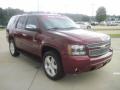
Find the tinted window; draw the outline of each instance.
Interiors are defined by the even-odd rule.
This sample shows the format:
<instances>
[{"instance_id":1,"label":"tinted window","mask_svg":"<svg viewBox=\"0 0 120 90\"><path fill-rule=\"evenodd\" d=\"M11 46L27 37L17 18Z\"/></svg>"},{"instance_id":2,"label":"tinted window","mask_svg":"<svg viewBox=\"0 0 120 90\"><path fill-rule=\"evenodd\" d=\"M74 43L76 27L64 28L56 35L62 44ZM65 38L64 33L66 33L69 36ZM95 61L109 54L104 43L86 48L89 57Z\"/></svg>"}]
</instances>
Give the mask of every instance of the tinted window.
<instances>
[{"instance_id":1,"label":"tinted window","mask_svg":"<svg viewBox=\"0 0 120 90\"><path fill-rule=\"evenodd\" d=\"M35 25L37 27L38 26L38 22L37 17L33 16L29 16L27 21L26 26L29 25Z\"/></svg>"},{"instance_id":2,"label":"tinted window","mask_svg":"<svg viewBox=\"0 0 120 90\"><path fill-rule=\"evenodd\" d=\"M39 24L37 17L35 16L29 16L27 20L26 27L25 25L27 31L28 30L33 30L31 31L36 30L37 30L38 26L38 22Z\"/></svg>"},{"instance_id":3,"label":"tinted window","mask_svg":"<svg viewBox=\"0 0 120 90\"><path fill-rule=\"evenodd\" d=\"M78 28L77 24L74 23L76 22L74 22L70 19L68 17L62 16L56 16L52 15L54 16L45 16L41 18L41 19L43 23L47 29L55 29L53 28L58 29L67 29L74 28Z\"/></svg>"},{"instance_id":4,"label":"tinted window","mask_svg":"<svg viewBox=\"0 0 120 90\"><path fill-rule=\"evenodd\" d=\"M15 24L17 16L13 16L9 21L8 26L7 24L7 28L9 28L13 26L13 24Z\"/></svg>"},{"instance_id":5,"label":"tinted window","mask_svg":"<svg viewBox=\"0 0 120 90\"><path fill-rule=\"evenodd\" d=\"M24 29L27 17L25 16L21 16L19 19L18 23L17 24L17 28L20 29Z\"/></svg>"}]
</instances>

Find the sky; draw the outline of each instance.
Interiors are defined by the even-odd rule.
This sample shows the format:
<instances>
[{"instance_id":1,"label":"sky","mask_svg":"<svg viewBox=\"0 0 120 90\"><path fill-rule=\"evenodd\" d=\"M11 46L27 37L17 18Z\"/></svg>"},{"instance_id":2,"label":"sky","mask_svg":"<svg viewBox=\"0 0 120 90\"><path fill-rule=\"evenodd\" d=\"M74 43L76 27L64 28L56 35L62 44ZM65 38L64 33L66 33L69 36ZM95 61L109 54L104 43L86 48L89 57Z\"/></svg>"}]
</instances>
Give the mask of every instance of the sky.
<instances>
[{"instance_id":1,"label":"sky","mask_svg":"<svg viewBox=\"0 0 120 90\"><path fill-rule=\"evenodd\" d=\"M25 11L40 11L51 12L55 13L59 12L64 13L76 13L83 14L91 16L96 15L96 11L100 6L104 6L106 8L107 14L112 15L120 15L120 5L119 0L0 0L0 7L5 8L11 7L12 8L17 8L21 9Z\"/></svg>"}]
</instances>

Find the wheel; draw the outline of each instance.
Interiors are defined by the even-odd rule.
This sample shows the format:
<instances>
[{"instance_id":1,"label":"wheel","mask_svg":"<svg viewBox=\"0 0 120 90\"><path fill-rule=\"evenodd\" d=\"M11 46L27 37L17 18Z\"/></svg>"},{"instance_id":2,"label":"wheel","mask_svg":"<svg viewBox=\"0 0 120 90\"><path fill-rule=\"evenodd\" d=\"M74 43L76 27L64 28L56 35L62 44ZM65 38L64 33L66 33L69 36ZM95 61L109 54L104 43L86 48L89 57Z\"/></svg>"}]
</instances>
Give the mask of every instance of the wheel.
<instances>
[{"instance_id":1,"label":"wheel","mask_svg":"<svg viewBox=\"0 0 120 90\"><path fill-rule=\"evenodd\" d=\"M61 61L59 56L56 52L52 51L49 51L45 53L43 57L43 63L44 71L48 78L52 79L53 80L57 80L61 79L64 75L64 74Z\"/></svg>"},{"instance_id":2,"label":"wheel","mask_svg":"<svg viewBox=\"0 0 120 90\"><path fill-rule=\"evenodd\" d=\"M90 25L89 27L88 25L87 29L91 29Z\"/></svg>"},{"instance_id":3,"label":"wheel","mask_svg":"<svg viewBox=\"0 0 120 90\"><path fill-rule=\"evenodd\" d=\"M9 44L9 48L11 55L15 57L18 56L19 56L20 53L18 51L13 40L10 40Z\"/></svg>"}]
</instances>

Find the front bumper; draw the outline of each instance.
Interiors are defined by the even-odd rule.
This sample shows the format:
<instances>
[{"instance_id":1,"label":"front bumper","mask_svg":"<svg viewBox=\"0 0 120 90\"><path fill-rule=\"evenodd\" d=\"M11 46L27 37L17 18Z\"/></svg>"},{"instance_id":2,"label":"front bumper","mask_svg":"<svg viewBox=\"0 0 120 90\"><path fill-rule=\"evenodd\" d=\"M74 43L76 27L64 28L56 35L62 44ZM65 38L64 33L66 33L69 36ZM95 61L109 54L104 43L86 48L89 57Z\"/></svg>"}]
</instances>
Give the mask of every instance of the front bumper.
<instances>
[{"instance_id":1,"label":"front bumper","mask_svg":"<svg viewBox=\"0 0 120 90\"><path fill-rule=\"evenodd\" d=\"M108 63L112 58L113 51L111 48L108 53L104 55L96 57L82 56L73 56L63 55L62 59L64 71L66 73L74 73L72 74L77 73L85 72L93 70L98 69L102 67Z\"/></svg>"}]
</instances>

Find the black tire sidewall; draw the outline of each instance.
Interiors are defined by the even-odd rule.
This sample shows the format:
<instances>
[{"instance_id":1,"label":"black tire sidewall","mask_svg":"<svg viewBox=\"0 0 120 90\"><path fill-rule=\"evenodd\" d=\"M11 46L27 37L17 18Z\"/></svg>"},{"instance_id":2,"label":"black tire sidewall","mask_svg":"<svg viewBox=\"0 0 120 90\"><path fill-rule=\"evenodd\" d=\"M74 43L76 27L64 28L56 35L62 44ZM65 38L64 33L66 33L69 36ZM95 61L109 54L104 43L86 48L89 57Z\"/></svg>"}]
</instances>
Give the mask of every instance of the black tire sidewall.
<instances>
[{"instance_id":1,"label":"black tire sidewall","mask_svg":"<svg viewBox=\"0 0 120 90\"><path fill-rule=\"evenodd\" d=\"M89 27L88 25L87 29L91 29L90 25Z\"/></svg>"}]
</instances>

